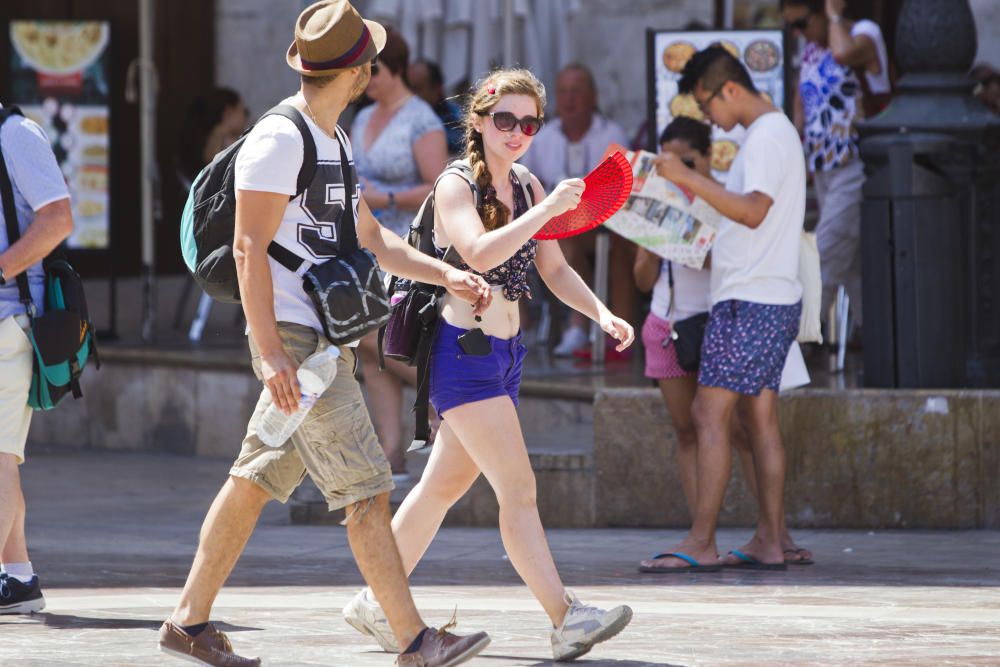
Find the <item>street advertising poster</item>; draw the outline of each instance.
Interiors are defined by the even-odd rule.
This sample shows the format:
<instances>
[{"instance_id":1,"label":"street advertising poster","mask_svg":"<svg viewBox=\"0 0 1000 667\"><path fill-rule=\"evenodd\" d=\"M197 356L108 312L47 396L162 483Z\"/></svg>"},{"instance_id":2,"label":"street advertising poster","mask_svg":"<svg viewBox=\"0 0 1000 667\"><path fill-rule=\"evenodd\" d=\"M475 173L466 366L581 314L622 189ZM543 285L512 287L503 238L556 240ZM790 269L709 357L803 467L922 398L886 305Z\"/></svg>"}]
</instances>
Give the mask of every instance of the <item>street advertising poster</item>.
<instances>
[{"instance_id":1,"label":"street advertising poster","mask_svg":"<svg viewBox=\"0 0 1000 667\"><path fill-rule=\"evenodd\" d=\"M624 155L633 168L633 188L623 207L603 224L612 231L664 258L700 270L714 241L721 215L691 192L658 175L653 168L654 153L646 151L631 151L619 146L611 146L608 152L616 150Z\"/></svg>"},{"instance_id":2,"label":"street advertising poster","mask_svg":"<svg viewBox=\"0 0 1000 667\"><path fill-rule=\"evenodd\" d=\"M649 146L658 146L657 140L663 130L676 116L687 116L707 122L692 95L678 93L678 83L685 65L693 54L713 44L719 44L737 58L746 66L758 91L778 108L787 110L786 104L787 74L790 70L787 63L788 50L781 30L679 31L649 30L647 34L647 88ZM745 131L738 126L728 133L713 125L712 170L716 180L723 181L737 153Z\"/></svg>"},{"instance_id":3,"label":"street advertising poster","mask_svg":"<svg viewBox=\"0 0 1000 667\"><path fill-rule=\"evenodd\" d=\"M10 25L12 100L30 118L39 124L47 134L69 187L75 225L67 244L70 249L107 249L109 244L109 110L110 106L109 67L109 23L100 21L12 21Z\"/></svg>"}]
</instances>

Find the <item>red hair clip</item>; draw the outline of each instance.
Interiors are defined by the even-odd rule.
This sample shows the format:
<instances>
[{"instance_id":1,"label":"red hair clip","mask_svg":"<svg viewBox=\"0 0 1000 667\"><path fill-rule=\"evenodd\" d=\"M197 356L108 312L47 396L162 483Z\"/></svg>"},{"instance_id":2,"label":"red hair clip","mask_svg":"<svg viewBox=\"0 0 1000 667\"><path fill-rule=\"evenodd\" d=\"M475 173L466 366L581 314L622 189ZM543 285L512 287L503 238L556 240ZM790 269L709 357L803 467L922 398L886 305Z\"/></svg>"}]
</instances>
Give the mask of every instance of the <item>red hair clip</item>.
<instances>
[{"instance_id":1,"label":"red hair clip","mask_svg":"<svg viewBox=\"0 0 1000 667\"><path fill-rule=\"evenodd\" d=\"M491 86L487 89L487 93L490 95L492 95L496 94L496 90L495 87Z\"/></svg>"}]
</instances>

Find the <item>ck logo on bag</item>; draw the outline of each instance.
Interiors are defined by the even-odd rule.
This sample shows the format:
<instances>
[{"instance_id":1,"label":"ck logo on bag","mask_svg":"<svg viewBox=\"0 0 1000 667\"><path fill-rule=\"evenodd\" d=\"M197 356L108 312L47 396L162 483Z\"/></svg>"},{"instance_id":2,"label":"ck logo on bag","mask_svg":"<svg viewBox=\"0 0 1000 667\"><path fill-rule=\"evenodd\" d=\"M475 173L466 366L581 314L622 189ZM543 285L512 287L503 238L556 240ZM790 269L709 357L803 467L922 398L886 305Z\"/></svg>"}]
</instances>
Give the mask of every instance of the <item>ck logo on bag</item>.
<instances>
[{"instance_id":1,"label":"ck logo on bag","mask_svg":"<svg viewBox=\"0 0 1000 667\"><path fill-rule=\"evenodd\" d=\"M299 242L315 259L328 259L336 256L339 250L339 235L337 225L345 208L346 200L341 167L338 161L320 161L317 166L316 174L312 183L301 196L299 206L312 222L299 224L297 229ZM357 201L360 196L360 188L356 186L353 200L356 220L358 213Z\"/></svg>"}]
</instances>

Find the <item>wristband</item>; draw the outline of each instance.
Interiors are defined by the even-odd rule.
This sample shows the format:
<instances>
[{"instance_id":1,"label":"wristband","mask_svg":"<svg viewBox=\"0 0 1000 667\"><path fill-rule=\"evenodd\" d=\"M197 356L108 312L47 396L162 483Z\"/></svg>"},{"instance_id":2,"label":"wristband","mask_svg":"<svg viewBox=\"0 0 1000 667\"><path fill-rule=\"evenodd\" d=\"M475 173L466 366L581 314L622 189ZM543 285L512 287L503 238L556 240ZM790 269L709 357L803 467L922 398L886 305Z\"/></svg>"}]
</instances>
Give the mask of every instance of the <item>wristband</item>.
<instances>
[{"instance_id":1,"label":"wristband","mask_svg":"<svg viewBox=\"0 0 1000 667\"><path fill-rule=\"evenodd\" d=\"M0 287L5 286L6 284L6 278L4 274L4 271L2 267L0 267Z\"/></svg>"},{"instance_id":2,"label":"wristband","mask_svg":"<svg viewBox=\"0 0 1000 667\"><path fill-rule=\"evenodd\" d=\"M387 194L387 207L390 209L395 209L396 203L395 195L392 191Z\"/></svg>"}]
</instances>

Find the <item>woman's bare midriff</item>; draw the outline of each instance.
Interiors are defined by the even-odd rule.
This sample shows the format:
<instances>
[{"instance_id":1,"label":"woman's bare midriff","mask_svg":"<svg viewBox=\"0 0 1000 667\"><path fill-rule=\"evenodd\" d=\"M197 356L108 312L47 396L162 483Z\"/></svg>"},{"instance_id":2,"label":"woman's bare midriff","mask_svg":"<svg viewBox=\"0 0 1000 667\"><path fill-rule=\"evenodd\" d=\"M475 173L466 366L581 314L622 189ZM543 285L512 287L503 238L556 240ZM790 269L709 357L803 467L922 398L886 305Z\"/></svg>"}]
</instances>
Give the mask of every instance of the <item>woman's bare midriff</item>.
<instances>
[{"instance_id":1,"label":"woman's bare midriff","mask_svg":"<svg viewBox=\"0 0 1000 667\"><path fill-rule=\"evenodd\" d=\"M514 337L519 331L520 323L518 302L509 301L503 295L502 286L492 286L493 299L491 305L481 316L482 320L477 322L474 317L471 305L447 293L442 300L441 315L448 323L454 326L465 329L481 328L485 334L496 338L507 339Z\"/></svg>"}]
</instances>

